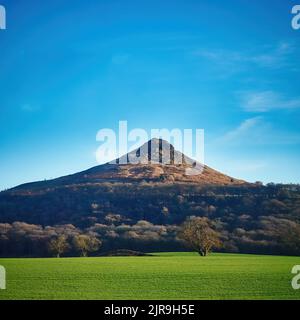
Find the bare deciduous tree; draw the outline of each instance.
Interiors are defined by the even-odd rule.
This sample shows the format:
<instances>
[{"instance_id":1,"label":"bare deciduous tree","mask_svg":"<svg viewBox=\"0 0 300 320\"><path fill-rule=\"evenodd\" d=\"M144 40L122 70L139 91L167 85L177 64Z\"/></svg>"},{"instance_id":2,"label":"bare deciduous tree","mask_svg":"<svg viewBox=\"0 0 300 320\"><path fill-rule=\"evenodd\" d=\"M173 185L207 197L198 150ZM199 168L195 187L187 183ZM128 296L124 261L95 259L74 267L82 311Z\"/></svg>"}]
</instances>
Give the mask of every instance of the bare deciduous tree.
<instances>
[{"instance_id":1,"label":"bare deciduous tree","mask_svg":"<svg viewBox=\"0 0 300 320\"><path fill-rule=\"evenodd\" d=\"M217 248L221 246L220 236L219 233L212 228L211 223L209 219L204 217L189 217L184 223L178 236L185 241L189 246L195 250L202 256L206 256L213 248Z\"/></svg>"},{"instance_id":2,"label":"bare deciduous tree","mask_svg":"<svg viewBox=\"0 0 300 320\"><path fill-rule=\"evenodd\" d=\"M94 236L84 235L78 235L73 238L73 242L75 247L81 254L81 256L85 257L87 256L89 252L97 251L100 247L102 243L101 242L99 239Z\"/></svg>"},{"instance_id":3,"label":"bare deciduous tree","mask_svg":"<svg viewBox=\"0 0 300 320\"><path fill-rule=\"evenodd\" d=\"M67 238L63 235L61 235L54 239L52 239L49 243L49 250L57 256L58 258L70 248L68 241L67 243Z\"/></svg>"}]
</instances>

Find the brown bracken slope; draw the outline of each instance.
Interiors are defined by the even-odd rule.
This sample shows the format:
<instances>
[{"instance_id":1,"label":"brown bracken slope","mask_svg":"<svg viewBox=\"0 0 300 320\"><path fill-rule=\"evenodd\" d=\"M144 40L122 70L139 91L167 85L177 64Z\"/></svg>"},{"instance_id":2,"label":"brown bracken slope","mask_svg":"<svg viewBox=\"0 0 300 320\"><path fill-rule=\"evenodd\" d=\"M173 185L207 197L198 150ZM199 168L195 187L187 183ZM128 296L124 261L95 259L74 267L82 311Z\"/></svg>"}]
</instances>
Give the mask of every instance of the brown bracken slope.
<instances>
[{"instance_id":1,"label":"brown bracken slope","mask_svg":"<svg viewBox=\"0 0 300 320\"><path fill-rule=\"evenodd\" d=\"M213 169L205 165L204 166L197 163L197 168L203 169L196 174L192 175L187 174L187 170L195 168L196 162L175 149L171 144L161 139L152 139L137 149L116 160L114 164L103 164L81 172L51 180L24 184L10 190L10 192L17 193L21 193L31 191L36 192L38 189L53 188L65 186L79 186L98 184L105 182L136 183L143 182L168 183L189 183L207 185L218 185L222 186L247 184L247 182L228 176Z\"/></svg>"}]
</instances>

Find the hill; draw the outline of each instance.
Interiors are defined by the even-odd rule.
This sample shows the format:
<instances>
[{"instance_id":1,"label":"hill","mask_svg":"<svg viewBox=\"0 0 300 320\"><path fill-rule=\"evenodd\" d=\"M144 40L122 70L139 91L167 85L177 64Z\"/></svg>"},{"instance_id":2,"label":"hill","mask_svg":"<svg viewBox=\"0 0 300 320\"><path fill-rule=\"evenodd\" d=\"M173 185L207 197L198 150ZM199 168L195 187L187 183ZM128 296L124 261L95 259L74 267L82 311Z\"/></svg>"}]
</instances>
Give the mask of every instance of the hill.
<instances>
[{"instance_id":1,"label":"hill","mask_svg":"<svg viewBox=\"0 0 300 320\"><path fill-rule=\"evenodd\" d=\"M270 185L253 184L230 177L205 166L202 174L193 176L187 175L186 169L195 167L194 161L175 150L172 146L161 140L154 140L128 154L122 159L117 159L115 164L105 164L71 175L51 180L25 184L0 193L0 256L48 256L47 244L52 237L63 234L70 238L79 233L86 233L95 235L103 240L103 251L126 249L139 251L174 250L184 249L183 245L176 237L179 225L189 216L204 216L212 220L222 237L224 251L278 254L300 254L300 187L296 185ZM142 164L121 164L138 155L143 157ZM149 149L154 146L153 158L158 159L157 163L153 163L145 151ZM170 164L162 164L161 160L166 156L170 156ZM182 159L181 164L177 164L176 159ZM164 143L168 148L161 148Z\"/></svg>"},{"instance_id":2,"label":"hill","mask_svg":"<svg viewBox=\"0 0 300 320\"><path fill-rule=\"evenodd\" d=\"M205 165L200 164L180 152L175 150L173 146L167 142L161 139L152 139L137 149L132 151L111 163L100 165L84 171L70 175L51 180L24 184L7 191L6 193L18 195L35 194L39 194L46 191L48 192L63 187L68 188L72 187L83 188L86 186L97 186L102 183L108 182L113 183L139 183L143 182L168 183L193 183L205 185L238 185L246 183L244 181L230 177L215 170ZM192 169L197 163L202 173L193 175L188 175L187 170ZM133 163L138 161L135 165Z\"/></svg>"},{"instance_id":3,"label":"hill","mask_svg":"<svg viewBox=\"0 0 300 320\"><path fill-rule=\"evenodd\" d=\"M246 182L228 176L210 168L199 164L178 151L166 141L159 139L153 139L137 149L116 160L114 164L106 164L97 166L81 172L51 180L24 184L0 193L0 222L6 222L21 221L46 225L60 224L65 223L81 224L88 218L93 217L102 223L107 213L115 213L134 220L141 218L154 222L164 222L162 212L163 208L168 206L175 201L174 197L181 196L184 191L190 195L196 193L199 188L204 189L210 186L248 186ZM187 170L194 168L196 164L203 170L200 175L188 175ZM178 220L178 216L185 217L180 205L174 213L172 221ZM172 190L173 197L166 196L166 190ZM139 163L135 164L131 163L138 154ZM164 164L164 159L168 159L168 164ZM148 206L152 206L151 212Z\"/></svg>"}]
</instances>

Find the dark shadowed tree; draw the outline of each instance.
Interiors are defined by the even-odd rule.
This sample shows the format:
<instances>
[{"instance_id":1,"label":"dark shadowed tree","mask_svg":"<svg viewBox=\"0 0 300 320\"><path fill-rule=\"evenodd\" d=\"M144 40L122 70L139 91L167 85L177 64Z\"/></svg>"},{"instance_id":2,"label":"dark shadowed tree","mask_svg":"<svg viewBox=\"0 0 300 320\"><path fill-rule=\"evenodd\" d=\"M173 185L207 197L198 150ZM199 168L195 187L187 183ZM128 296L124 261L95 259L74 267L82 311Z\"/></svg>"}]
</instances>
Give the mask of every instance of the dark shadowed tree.
<instances>
[{"instance_id":1,"label":"dark shadowed tree","mask_svg":"<svg viewBox=\"0 0 300 320\"><path fill-rule=\"evenodd\" d=\"M212 228L212 224L208 218L204 217L189 217L183 224L179 233L179 238L183 240L192 248L196 251L202 256L207 256L210 251L214 248L221 247L220 234Z\"/></svg>"},{"instance_id":2,"label":"dark shadowed tree","mask_svg":"<svg viewBox=\"0 0 300 320\"><path fill-rule=\"evenodd\" d=\"M66 237L63 235L61 235L54 239L52 239L49 243L49 249L51 253L55 254L58 258L63 254L69 250L70 246L68 242Z\"/></svg>"},{"instance_id":3,"label":"dark shadowed tree","mask_svg":"<svg viewBox=\"0 0 300 320\"><path fill-rule=\"evenodd\" d=\"M73 238L73 243L76 249L80 252L81 256L85 257L87 256L89 252L93 252L98 250L100 247L102 243L99 239L94 236L86 235L78 235Z\"/></svg>"}]
</instances>

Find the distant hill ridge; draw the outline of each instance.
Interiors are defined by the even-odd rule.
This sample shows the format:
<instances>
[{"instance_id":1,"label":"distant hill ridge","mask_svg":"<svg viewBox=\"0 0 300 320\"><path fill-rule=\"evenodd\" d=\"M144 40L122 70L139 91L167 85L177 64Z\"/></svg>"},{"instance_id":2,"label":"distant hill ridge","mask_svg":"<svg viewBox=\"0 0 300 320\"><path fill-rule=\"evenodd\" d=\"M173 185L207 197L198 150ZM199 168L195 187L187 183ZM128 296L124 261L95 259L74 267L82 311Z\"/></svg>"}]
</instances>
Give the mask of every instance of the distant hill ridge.
<instances>
[{"instance_id":1,"label":"distant hill ridge","mask_svg":"<svg viewBox=\"0 0 300 320\"><path fill-rule=\"evenodd\" d=\"M84 171L70 175L50 180L23 184L14 188L7 192L22 193L25 191L34 191L40 188L53 188L71 185L73 186L78 185L78 187L86 185L97 184L105 182L137 183L142 182L171 183L193 183L206 185L238 185L245 184L246 182L226 175L215 170L205 165L201 174L195 175L186 175L186 168L193 168L195 161L175 149L173 145L162 139L152 139L137 149L115 160L115 164L106 163L108 164L99 165ZM134 162L138 159L138 164Z\"/></svg>"}]
</instances>

